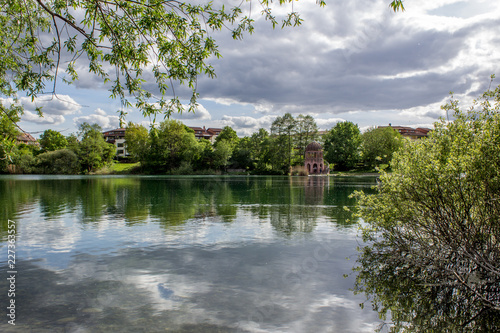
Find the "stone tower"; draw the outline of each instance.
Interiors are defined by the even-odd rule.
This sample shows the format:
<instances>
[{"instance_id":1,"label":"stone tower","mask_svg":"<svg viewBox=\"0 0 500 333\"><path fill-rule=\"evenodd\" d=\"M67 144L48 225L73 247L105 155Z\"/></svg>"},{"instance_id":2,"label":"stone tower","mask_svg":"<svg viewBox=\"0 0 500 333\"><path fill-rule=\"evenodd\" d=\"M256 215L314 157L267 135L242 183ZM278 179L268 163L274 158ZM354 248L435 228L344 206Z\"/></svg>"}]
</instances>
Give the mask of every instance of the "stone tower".
<instances>
[{"instance_id":1,"label":"stone tower","mask_svg":"<svg viewBox=\"0 0 500 333\"><path fill-rule=\"evenodd\" d=\"M304 165L307 171L310 175L321 174L329 174L329 167L325 166L325 162L323 156L323 150L321 144L315 141L308 144L305 150L305 158Z\"/></svg>"}]
</instances>

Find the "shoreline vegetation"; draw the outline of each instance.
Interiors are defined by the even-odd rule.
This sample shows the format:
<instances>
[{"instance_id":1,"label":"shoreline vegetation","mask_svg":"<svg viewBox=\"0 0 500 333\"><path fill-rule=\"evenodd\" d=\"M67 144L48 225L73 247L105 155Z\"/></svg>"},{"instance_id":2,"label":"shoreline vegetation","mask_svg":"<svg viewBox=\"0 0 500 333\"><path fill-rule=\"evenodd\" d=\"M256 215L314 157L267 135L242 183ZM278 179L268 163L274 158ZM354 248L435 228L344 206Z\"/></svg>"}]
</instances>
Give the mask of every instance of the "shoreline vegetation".
<instances>
[{"instance_id":1,"label":"shoreline vegetation","mask_svg":"<svg viewBox=\"0 0 500 333\"><path fill-rule=\"evenodd\" d=\"M500 86L493 90L488 90L465 111L453 97L443 108L454 121L442 120L426 140L408 143L393 156L391 173L381 172L375 194L356 191L353 197L357 198L358 208L357 216L365 221L361 231L365 245L360 250L355 269L357 275L354 292L366 294L367 301L383 320L390 320L391 332L500 332L500 99Z\"/></svg>"},{"instance_id":2,"label":"shoreline vegetation","mask_svg":"<svg viewBox=\"0 0 500 333\"><path fill-rule=\"evenodd\" d=\"M249 136L240 138L234 129L228 126L224 127L215 138L210 140L198 137L193 129L176 120L165 120L148 130L144 126L130 123L125 128L123 137L112 136L113 131L103 132L99 125L84 123L80 125L77 133L66 137L54 130L45 130L38 141L24 133L29 140L20 141L24 136L11 124L0 145L0 173L23 174L134 174L212 175L235 174L270 175L307 175L317 168L305 160L306 148L314 142L322 155L317 165L320 169L327 168L332 172L355 174L385 170L389 169L392 156L407 140L400 134L398 129L390 126L372 128L362 133L357 125L347 121L338 123L328 131L320 132L313 117L300 115L295 118L288 113L273 122L270 132L263 128Z\"/></svg>"},{"instance_id":3,"label":"shoreline vegetation","mask_svg":"<svg viewBox=\"0 0 500 333\"><path fill-rule=\"evenodd\" d=\"M155 175L155 174L147 173L141 171L141 166L139 162L134 162L130 163L126 162L114 162L114 163L88 175ZM236 170L229 169L225 171L207 170L185 174L187 173L176 173L174 169L171 173L161 174L156 174L157 175L182 175L203 176L203 175L212 176L269 176L265 174L255 174L248 171ZM378 177L381 174L377 172L371 172L356 170L351 171L334 171L327 175L313 175L311 176L325 177L323 176L334 177L370 176ZM287 176L304 176L306 175L293 174Z\"/></svg>"}]
</instances>

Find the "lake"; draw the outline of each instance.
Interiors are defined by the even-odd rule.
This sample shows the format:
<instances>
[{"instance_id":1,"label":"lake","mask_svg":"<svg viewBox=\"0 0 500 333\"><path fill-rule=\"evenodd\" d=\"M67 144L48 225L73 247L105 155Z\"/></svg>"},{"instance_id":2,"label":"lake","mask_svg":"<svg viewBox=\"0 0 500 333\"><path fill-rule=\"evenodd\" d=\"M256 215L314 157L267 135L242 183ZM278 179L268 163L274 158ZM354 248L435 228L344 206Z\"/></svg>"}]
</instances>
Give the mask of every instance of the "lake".
<instances>
[{"instance_id":1,"label":"lake","mask_svg":"<svg viewBox=\"0 0 500 333\"><path fill-rule=\"evenodd\" d=\"M356 201L348 196L355 190L371 191L375 177L194 177L102 176L0 176L0 220L1 255L0 303L3 310L0 331L5 332L353 332L373 332L381 322L368 305L363 309L358 305L366 300L364 295L353 295L354 274L352 270L361 241L351 213L343 207L354 207ZM16 233L16 238L9 243L9 230Z\"/></svg>"}]
</instances>

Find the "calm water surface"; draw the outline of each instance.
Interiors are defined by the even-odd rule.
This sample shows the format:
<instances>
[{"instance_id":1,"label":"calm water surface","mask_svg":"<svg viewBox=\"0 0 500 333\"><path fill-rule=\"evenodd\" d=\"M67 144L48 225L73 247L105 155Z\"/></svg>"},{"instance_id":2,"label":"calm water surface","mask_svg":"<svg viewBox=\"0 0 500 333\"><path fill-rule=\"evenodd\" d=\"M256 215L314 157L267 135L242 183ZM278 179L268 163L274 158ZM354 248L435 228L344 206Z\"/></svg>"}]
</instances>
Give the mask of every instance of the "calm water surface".
<instances>
[{"instance_id":1,"label":"calm water surface","mask_svg":"<svg viewBox=\"0 0 500 333\"><path fill-rule=\"evenodd\" d=\"M363 295L355 296L349 290L355 281L351 271L360 241L351 214L343 208L356 204L348 195L359 188L369 192L376 180L372 177L85 177L1 176L0 181L0 235L1 239L0 272L1 331L33 332L372 332L379 324L378 315L367 307L363 310L358 305L366 299ZM8 218L17 225L15 297L8 297L7 235ZM16 302L16 327L7 323L7 307L12 298Z\"/></svg>"}]
</instances>

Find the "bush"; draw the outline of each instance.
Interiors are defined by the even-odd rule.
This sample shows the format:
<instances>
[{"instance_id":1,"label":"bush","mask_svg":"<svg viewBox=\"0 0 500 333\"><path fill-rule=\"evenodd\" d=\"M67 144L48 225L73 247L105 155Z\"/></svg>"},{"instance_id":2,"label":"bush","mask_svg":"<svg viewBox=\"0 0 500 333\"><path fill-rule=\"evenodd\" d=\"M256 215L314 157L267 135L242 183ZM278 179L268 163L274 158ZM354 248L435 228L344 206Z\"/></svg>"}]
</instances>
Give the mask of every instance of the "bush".
<instances>
[{"instance_id":1,"label":"bush","mask_svg":"<svg viewBox=\"0 0 500 333\"><path fill-rule=\"evenodd\" d=\"M80 164L77 155L72 151L67 149L58 150L44 153L37 156L37 163L36 172L44 174L73 174L77 173L80 168Z\"/></svg>"},{"instance_id":2,"label":"bush","mask_svg":"<svg viewBox=\"0 0 500 333\"><path fill-rule=\"evenodd\" d=\"M16 156L13 161L15 166L14 170L18 173L29 174L34 172L36 168L36 159L30 154L21 154L23 155Z\"/></svg>"},{"instance_id":3,"label":"bush","mask_svg":"<svg viewBox=\"0 0 500 333\"><path fill-rule=\"evenodd\" d=\"M171 170L170 174L175 175L189 175L193 174L193 169L191 163L187 161L182 161L179 167Z\"/></svg>"},{"instance_id":4,"label":"bush","mask_svg":"<svg viewBox=\"0 0 500 333\"><path fill-rule=\"evenodd\" d=\"M359 263L356 290L373 296L374 307L383 317L390 309L395 331L403 331L409 328L424 332L459 331L498 331L500 327L500 98L500 87L493 92L486 92L467 113L459 110L457 101L452 101L443 108L454 112L454 122L441 121L435 124L435 129L427 140L416 142L405 142L403 149L396 153L392 162L392 173L382 173L377 194L368 195L358 192L360 213L367 225L363 230L364 239L372 244L362 249Z\"/></svg>"}]
</instances>

